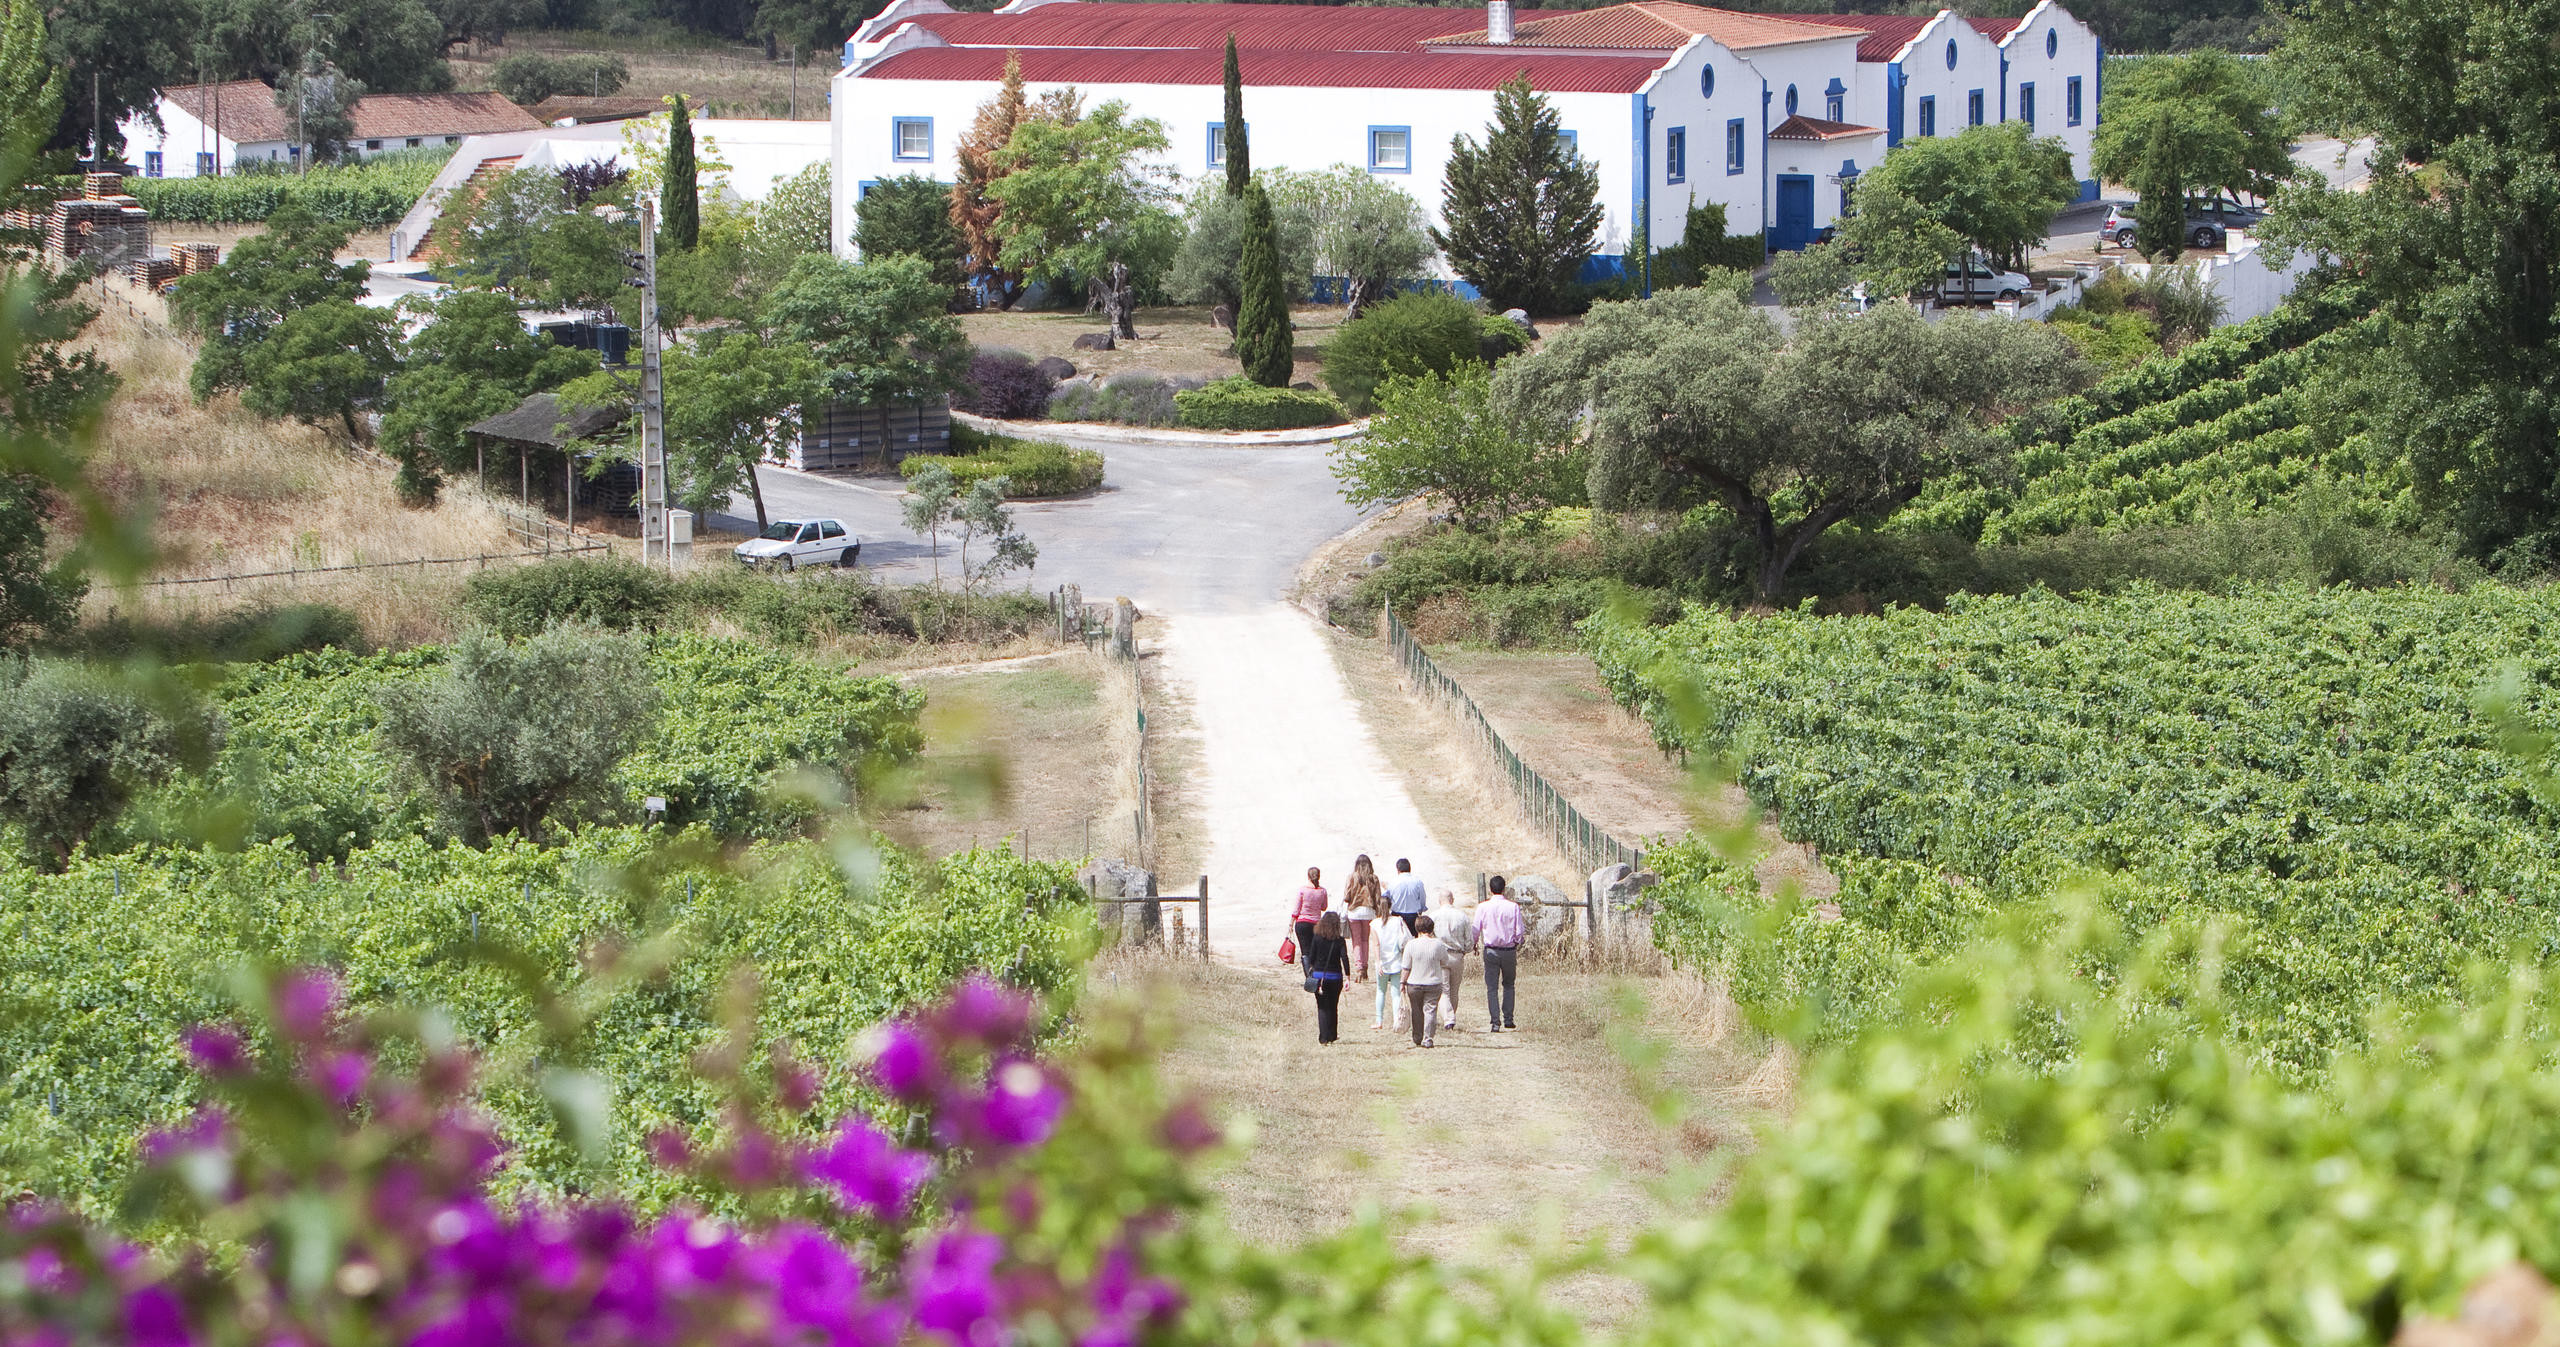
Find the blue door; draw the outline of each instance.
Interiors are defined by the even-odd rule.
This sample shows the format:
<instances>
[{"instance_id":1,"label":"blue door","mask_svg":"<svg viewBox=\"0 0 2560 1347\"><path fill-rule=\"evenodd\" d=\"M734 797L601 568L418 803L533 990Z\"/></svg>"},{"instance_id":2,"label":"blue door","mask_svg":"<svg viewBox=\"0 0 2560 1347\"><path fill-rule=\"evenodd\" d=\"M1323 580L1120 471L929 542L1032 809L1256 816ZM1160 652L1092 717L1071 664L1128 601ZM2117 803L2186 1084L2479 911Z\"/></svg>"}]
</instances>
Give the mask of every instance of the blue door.
<instances>
[{"instance_id":1,"label":"blue door","mask_svg":"<svg viewBox=\"0 0 2560 1347\"><path fill-rule=\"evenodd\" d=\"M1795 250L1808 246L1814 238L1814 178L1810 175L1779 175L1776 179L1776 214L1771 243L1775 250Z\"/></svg>"}]
</instances>

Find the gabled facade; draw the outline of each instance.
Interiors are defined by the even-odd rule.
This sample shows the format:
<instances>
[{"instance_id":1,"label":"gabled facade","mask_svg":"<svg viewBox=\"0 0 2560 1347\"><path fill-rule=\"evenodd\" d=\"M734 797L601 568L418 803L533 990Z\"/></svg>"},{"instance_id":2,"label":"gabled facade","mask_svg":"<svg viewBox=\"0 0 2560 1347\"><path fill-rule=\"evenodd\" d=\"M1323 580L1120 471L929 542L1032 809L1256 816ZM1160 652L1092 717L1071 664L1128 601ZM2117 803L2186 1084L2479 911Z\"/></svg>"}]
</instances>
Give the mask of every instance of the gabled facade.
<instances>
[{"instance_id":1,"label":"gabled facade","mask_svg":"<svg viewBox=\"0 0 2560 1347\"><path fill-rule=\"evenodd\" d=\"M956 175L956 144L999 85L1008 58L1019 60L1029 95L1072 86L1090 107L1113 98L1164 124L1171 144L1162 165L1187 182L1221 170L1223 45L1237 39L1256 166L1318 171L1344 164L1396 183L1437 222L1451 139L1485 135L1496 85L1522 74L1550 101L1579 152L1597 167L1605 216L1596 275L1615 271L1640 223L1658 248L1680 241L1691 201L1722 203L1734 232L1764 231L1773 247L1802 247L1836 221L1847 186L1904 135L1917 98L1954 99L1954 119L1935 128L1950 135L1971 115L1970 93L1980 89L1982 121L2002 121L2011 105L2002 38L2087 32L2048 0L2025 20L1974 24L1945 13L1925 18L1758 15L1666 0L1648 0L1519 18L1500 0L1483 10L1087 0L1018 0L993 13L955 13L941 0L899 0L853 35L830 90L837 248L849 254L860 197L880 179L912 173L949 183ZM2047 64L2085 58L2085 120L2094 121L2096 44L2063 36ZM2061 76L2037 67L2039 119L2058 106L2044 87ZM1926 51L1938 52L1939 72L1922 80L1907 72Z\"/></svg>"}]
</instances>

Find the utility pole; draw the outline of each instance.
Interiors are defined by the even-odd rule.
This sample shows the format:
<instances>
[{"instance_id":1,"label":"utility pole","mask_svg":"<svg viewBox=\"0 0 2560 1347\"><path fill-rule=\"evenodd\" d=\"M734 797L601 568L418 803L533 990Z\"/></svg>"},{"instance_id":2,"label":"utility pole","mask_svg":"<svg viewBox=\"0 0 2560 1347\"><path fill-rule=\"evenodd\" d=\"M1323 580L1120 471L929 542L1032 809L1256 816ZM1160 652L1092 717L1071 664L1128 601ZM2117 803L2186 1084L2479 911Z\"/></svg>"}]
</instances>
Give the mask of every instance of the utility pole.
<instances>
[{"instance_id":1,"label":"utility pole","mask_svg":"<svg viewBox=\"0 0 2560 1347\"><path fill-rule=\"evenodd\" d=\"M674 559L668 536L667 495L660 340L655 286L656 260L655 238L657 205L654 197L643 195L638 206L642 245L638 252L627 254L637 273L625 283L641 290L641 380L639 396L641 419L641 512L642 563L673 567Z\"/></svg>"}]
</instances>

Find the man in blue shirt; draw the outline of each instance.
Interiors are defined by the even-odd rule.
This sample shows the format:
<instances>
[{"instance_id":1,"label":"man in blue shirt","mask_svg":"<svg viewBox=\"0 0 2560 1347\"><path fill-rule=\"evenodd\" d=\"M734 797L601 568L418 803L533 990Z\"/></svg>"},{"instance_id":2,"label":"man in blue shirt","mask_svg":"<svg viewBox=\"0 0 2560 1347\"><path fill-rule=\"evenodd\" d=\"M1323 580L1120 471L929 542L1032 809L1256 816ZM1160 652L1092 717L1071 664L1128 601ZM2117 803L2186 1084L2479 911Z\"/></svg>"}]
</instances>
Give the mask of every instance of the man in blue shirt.
<instances>
[{"instance_id":1,"label":"man in blue shirt","mask_svg":"<svg viewBox=\"0 0 2560 1347\"><path fill-rule=\"evenodd\" d=\"M1414 931L1415 919L1426 911L1427 903L1425 884L1411 874L1411 861L1400 857L1395 864L1396 878L1386 886L1386 894L1390 901L1390 913L1403 921L1409 932Z\"/></svg>"}]
</instances>

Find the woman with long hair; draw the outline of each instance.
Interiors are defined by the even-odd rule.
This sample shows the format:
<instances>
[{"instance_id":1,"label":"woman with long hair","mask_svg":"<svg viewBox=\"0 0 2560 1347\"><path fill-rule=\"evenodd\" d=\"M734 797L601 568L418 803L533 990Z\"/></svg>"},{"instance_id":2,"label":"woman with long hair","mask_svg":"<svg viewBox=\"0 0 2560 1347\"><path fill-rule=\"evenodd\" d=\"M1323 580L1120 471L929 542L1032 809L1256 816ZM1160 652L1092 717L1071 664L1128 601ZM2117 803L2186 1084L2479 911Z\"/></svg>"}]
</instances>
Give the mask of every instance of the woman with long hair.
<instances>
[{"instance_id":1,"label":"woman with long hair","mask_svg":"<svg viewBox=\"0 0 2560 1347\"><path fill-rule=\"evenodd\" d=\"M1292 918L1292 931L1303 968L1311 966L1304 963L1319 920L1325 915L1330 902L1330 894L1321 884L1319 868L1310 866L1307 871L1307 886L1298 891Z\"/></svg>"},{"instance_id":2,"label":"woman with long hair","mask_svg":"<svg viewBox=\"0 0 2560 1347\"><path fill-rule=\"evenodd\" d=\"M1346 886L1343 902L1346 912L1346 939L1352 953L1358 979L1366 982L1370 975L1371 939L1372 923L1386 910L1383 889L1369 857L1364 854L1355 859L1352 878Z\"/></svg>"},{"instance_id":3,"label":"woman with long hair","mask_svg":"<svg viewBox=\"0 0 2560 1347\"><path fill-rule=\"evenodd\" d=\"M1305 946L1304 965L1316 999L1318 1040L1321 1045L1331 1045L1338 1040L1340 999L1345 985L1347 958L1341 913L1327 910L1315 925L1312 937Z\"/></svg>"}]
</instances>

